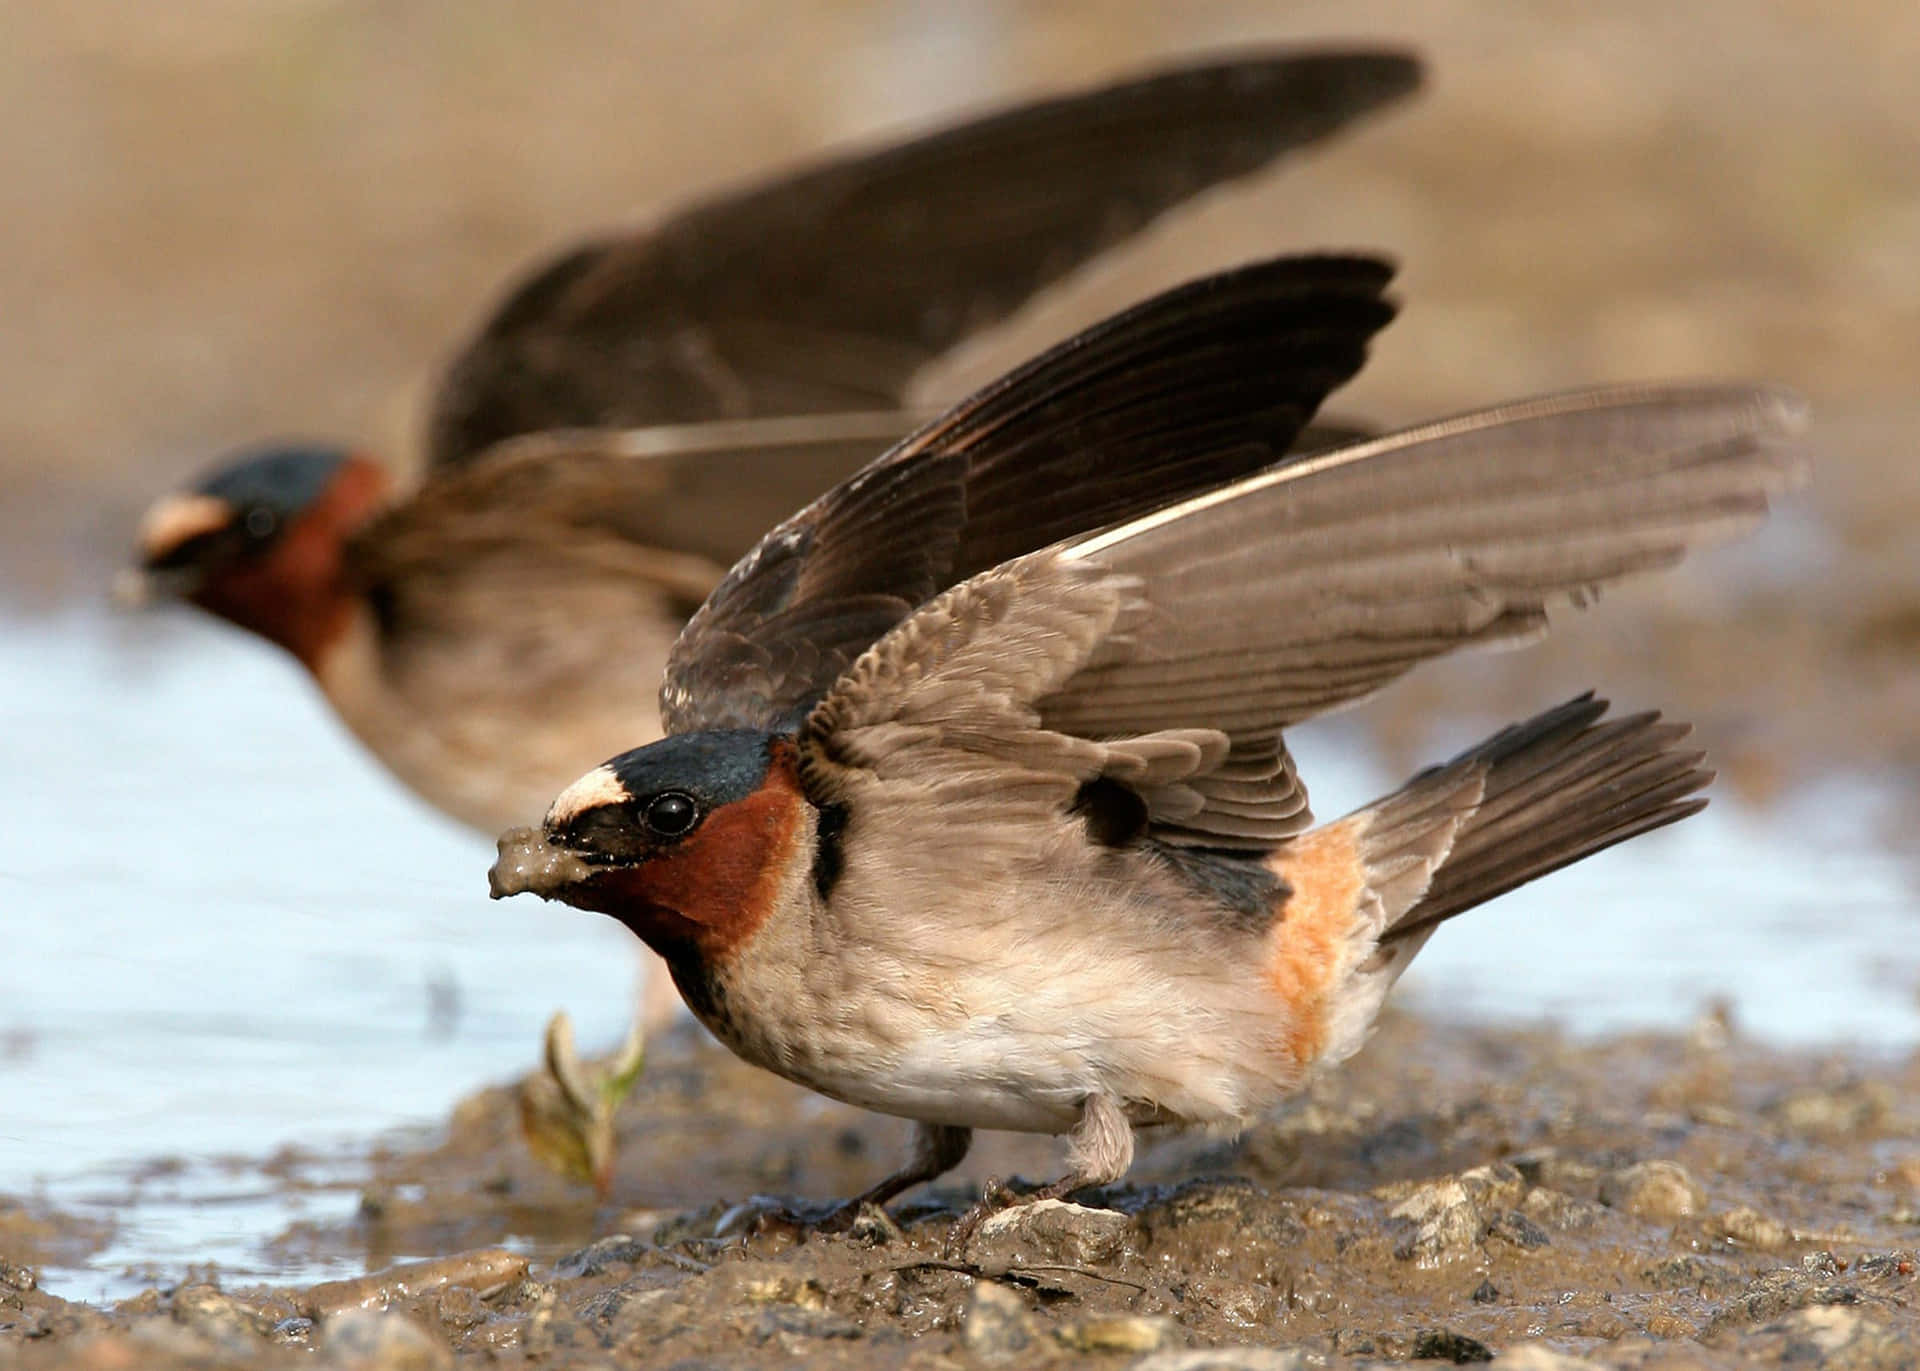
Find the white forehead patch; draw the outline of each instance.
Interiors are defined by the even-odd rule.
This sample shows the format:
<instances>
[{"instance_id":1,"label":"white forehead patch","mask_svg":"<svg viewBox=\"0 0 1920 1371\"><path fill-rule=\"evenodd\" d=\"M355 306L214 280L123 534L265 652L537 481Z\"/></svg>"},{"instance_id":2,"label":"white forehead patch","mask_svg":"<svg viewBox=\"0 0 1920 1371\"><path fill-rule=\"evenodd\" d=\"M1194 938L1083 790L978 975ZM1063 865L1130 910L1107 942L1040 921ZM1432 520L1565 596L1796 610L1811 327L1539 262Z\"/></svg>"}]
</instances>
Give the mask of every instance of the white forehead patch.
<instances>
[{"instance_id":1,"label":"white forehead patch","mask_svg":"<svg viewBox=\"0 0 1920 1371\"><path fill-rule=\"evenodd\" d=\"M229 503L216 497L198 493L168 496L151 507L141 522L138 535L142 553L149 559L161 556L194 537L226 527L233 519L235 511Z\"/></svg>"},{"instance_id":2,"label":"white forehead patch","mask_svg":"<svg viewBox=\"0 0 1920 1371\"><path fill-rule=\"evenodd\" d=\"M545 818L550 827L562 827L583 813L599 807L627 803L633 798L611 769L604 765L589 772L567 787L553 802Z\"/></svg>"}]
</instances>

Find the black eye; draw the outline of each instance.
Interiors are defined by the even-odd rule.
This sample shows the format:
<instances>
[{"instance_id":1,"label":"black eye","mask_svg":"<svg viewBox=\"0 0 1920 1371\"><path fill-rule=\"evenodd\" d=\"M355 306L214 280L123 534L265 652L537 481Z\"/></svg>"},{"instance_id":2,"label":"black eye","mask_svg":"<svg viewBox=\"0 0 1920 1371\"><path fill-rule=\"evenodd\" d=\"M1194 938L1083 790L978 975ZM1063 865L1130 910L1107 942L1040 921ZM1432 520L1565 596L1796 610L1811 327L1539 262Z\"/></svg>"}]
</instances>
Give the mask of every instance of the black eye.
<instances>
[{"instance_id":1,"label":"black eye","mask_svg":"<svg viewBox=\"0 0 1920 1371\"><path fill-rule=\"evenodd\" d=\"M644 808L643 817L648 828L660 836L675 837L683 835L693 828L699 816L698 806L690 796L679 792L667 792L652 798Z\"/></svg>"},{"instance_id":2,"label":"black eye","mask_svg":"<svg viewBox=\"0 0 1920 1371\"><path fill-rule=\"evenodd\" d=\"M256 541L264 541L275 534L278 524L278 518L272 510L261 506L255 506L246 512L243 523L244 529L248 537Z\"/></svg>"}]
</instances>

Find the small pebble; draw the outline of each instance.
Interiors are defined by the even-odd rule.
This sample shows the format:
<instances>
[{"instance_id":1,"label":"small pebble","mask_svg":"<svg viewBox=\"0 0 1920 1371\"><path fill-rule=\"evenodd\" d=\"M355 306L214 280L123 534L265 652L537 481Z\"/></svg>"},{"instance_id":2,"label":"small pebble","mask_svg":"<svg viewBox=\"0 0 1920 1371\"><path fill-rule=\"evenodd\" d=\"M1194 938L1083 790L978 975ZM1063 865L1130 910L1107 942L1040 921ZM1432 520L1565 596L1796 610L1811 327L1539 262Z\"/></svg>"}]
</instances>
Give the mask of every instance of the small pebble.
<instances>
[{"instance_id":1,"label":"small pebble","mask_svg":"<svg viewBox=\"0 0 1920 1371\"><path fill-rule=\"evenodd\" d=\"M1607 1212L1605 1207L1589 1200L1580 1199L1560 1191L1541 1186L1529 1191L1520 1204L1520 1212L1551 1231L1566 1232L1587 1228L1600 1221Z\"/></svg>"},{"instance_id":2,"label":"small pebble","mask_svg":"<svg viewBox=\"0 0 1920 1371\"><path fill-rule=\"evenodd\" d=\"M213 1342L230 1355L251 1355L272 1326L254 1309L208 1284L191 1284L180 1287L171 1298L171 1312L174 1320Z\"/></svg>"},{"instance_id":3,"label":"small pebble","mask_svg":"<svg viewBox=\"0 0 1920 1371\"><path fill-rule=\"evenodd\" d=\"M1602 1203L1641 1218L1669 1222L1695 1215L1705 1207L1705 1193L1682 1166L1670 1161L1657 1160L1639 1163L1607 1174L1601 1181L1599 1195Z\"/></svg>"},{"instance_id":4,"label":"small pebble","mask_svg":"<svg viewBox=\"0 0 1920 1371\"><path fill-rule=\"evenodd\" d=\"M1512 1207L1521 1201L1530 1184L1518 1168L1505 1161L1473 1168L1459 1174L1458 1181L1477 1207L1486 1212Z\"/></svg>"},{"instance_id":5,"label":"small pebble","mask_svg":"<svg viewBox=\"0 0 1920 1371\"><path fill-rule=\"evenodd\" d=\"M1054 1339L1070 1350L1087 1353L1151 1353L1176 1345L1180 1342L1177 1327L1170 1318L1134 1316L1089 1319L1063 1326L1054 1331Z\"/></svg>"},{"instance_id":6,"label":"small pebble","mask_svg":"<svg viewBox=\"0 0 1920 1371\"><path fill-rule=\"evenodd\" d=\"M1808 1090L1791 1093L1773 1104L1768 1111L1788 1131L1812 1136L1844 1137L1872 1129L1882 1122L1890 1112L1893 1104L1892 1091L1882 1082L1855 1082L1830 1089Z\"/></svg>"},{"instance_id":7,"label":"small pebble","mask_svg":"<svg viewBox=\"0 0 1920 1371\"><path fill-rule=\"evenodd\" d=\"M1793 1242L1791 1230L1778 1221L1751 1208L1742 1206L1727 1211L1709 1220L1706 1226L1709 1233L1750 1249L1766 1252L1779 1251Z\"/></svg>"},{"instance_id":8,"label":"small pebble","mask_svg":"<svg viewBox=\"0 0 1920 1371\"><path fill-rule=\"evenodd\" d=\"M962 1336L966 1347L976 1356L989 1361L1007 1360L1026 1353L1035 1341L1035 1324L1023 1296L994 1282L984 1280L977 1282L965 1315Z\"/></svg>"},{"instance_id":9,"label":"small pebble","mask_svg":"<svg viewBox=\"0 0 1920 1371\"><path fill-rule=\"evenodd\" d=\"M1915 1348L1910 1334L1890 1327L1860 1309L1834 1305L1821 1305L1792 1312L1778 1323L1760 1330L1754 1341L1781 1366L1817 1368L1821 1371L1911 1371L1915 1364Z\"/></svg>"},{"instance_id":10,"label":"small pebble","mask_svg":"<svg viewBox=\"0 0 1920 1371\"><path fill-rule=\"evenodd\" d=\"M1541 1344L1533 1343L1514 1346L1501 1353L1491 1364L1493 1371L1606 1371L1600 1363L1553 1349Z\"/></svg>"},{"instance_id":11,"label":"small pebble","mask_svg":"<svg viewBox=\"0 0 1920 1371\"><path fill-rule=\"evenodd\" d=\"M984 1264L1003 1263L1013 1265L1038 1262L1085 1266L1109 1262L1121 1252L1135 1227L1134 1219L1116 1211L1086 1207L1057 1200L1046 1200L1035 1203L1021 1204L991 1216L981 1226L973 1244L973 1253Z\"/></svg>"},{"instance_id":12,"label":"small pebble","mask_svg":"<svg viewBox=\"0 0 1920 1371\"><path fill-rule=\"evenodd\" d=\"M1643 1330L1651 1337L1671 1341L1692 1340L1698 1336L1698 1329L1691 1323L1675 1315L1667 1313L1656 1313L1646 1317Z\"/></svg>"},{"instance_id":13,"label":"small pebble","mask_svg":"<svg viewBox=\"0 0 1920 1371\"><path fill-rule=\"evenodd\" d=\"M319 1364L333 1371L440 1371L452 1365L452 1352L418 1324L402 1315L348 1308L323 1322Z\"/></svg>"},{"instance_id":14,"label":"small pebble","mask_svg":"<svg viewBox=\"0 0 1920 1371\"><path fill-rule=\"evenodd\" d=\"M827 1308L826 1289L817 1279L798 1277L787 1272L766 1277L746 1280L739 1287L741 1297L751 1304L782 1304L809 1310L822 1310Z\"/></svg>"},{"instance_id":15,"label":"small pebble","mask_svg":"<svg viewBox=\"0 0 1920 1371\"><path fill-rule=\"evenodd\" d=\"M315 1324L311 1318L293 1316L279 1321L272 1328L269 1335L273 1341L284 1344L305 1346L309 1341Z\"/></svg>"},{"instance_id":16,"label":"small pebble","mask_svg":"<svg viewBox=\"0 0 1920 1371\"><path fill-rule=\"evenodd\" d=\"M1427 1330L1416 1334L1411 1353L1412 1359L1443 1361L1461 1365L1492 1362L1494 1355L1493 1351L1480 1341L1453 1330Z\"/></svg>"},{"instance_id":17,"label":"small pebble","mask_svg":"<svg viewBox=\"0 0 1920 1371\"><path fill-rule=\"evenodd\" d=\"M0 1284L19 1292L30 1292L36 1289L38 1281L35 1271L27 1266L0 1259Z\"/></svg>"},{"instance_id":18,"label":"small pebble","mask_svg":"<svg viewBox=\"0 0 1920 1371\"><path fill-rule=\"evenodd\" d=\"M1541 1226L1519 1210L1509 1209L1496 1216L1490 1226L1488 1236L1500 1239L1522 1250L1535 1250L1549 1246L1551 1239Z\"/></svg>"},{"instance_id":19,"label":"small pebble","mask_svg":"<svg viewBox=\"0 0 1920 1371\"><path fill-rule=\"evenodd\" d=\"M1426 1268L1463 1257L1476 1250L1487 1229L1487 1222L1459 1178L1449 1178L1421 1185L1391 1209L1388 1218L1399 1221L1402 1231L1394 1246L1394 1256Z\"/></svg>"},{"instance_id":20,"label":"small pebble","mask_svg":"<svg viewBox=\"0 0 1920 1371\"><path fill-rule=\"evenodd\" d=\"M631 1265L642 1261L655 1250L650 1240L623 1233L616 1233L600 1239L563 1257L555 1263L554 1272L556 1276L568 1279L599 1275L616 1265Z\"/></svg>"}]
</instances>

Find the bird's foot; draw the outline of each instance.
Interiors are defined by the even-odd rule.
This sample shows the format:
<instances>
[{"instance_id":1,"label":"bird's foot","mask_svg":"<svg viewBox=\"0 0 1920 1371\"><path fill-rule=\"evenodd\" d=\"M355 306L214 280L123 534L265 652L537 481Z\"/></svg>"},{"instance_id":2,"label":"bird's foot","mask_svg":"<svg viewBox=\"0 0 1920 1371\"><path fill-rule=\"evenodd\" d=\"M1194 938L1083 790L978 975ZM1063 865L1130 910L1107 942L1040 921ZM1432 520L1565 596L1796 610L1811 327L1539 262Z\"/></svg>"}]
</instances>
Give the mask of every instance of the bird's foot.
<instances>
[{"instance_id":1,"label":"bird's foot","mask_svg":"<svg viewBox=\"0 0 1920 1371\"><path fill-rule=\"evenodd\" d=\"M814 1234L844 1235L877 1243L899 1236L900 1230L883 1208L862 1196L838 1203L816 1204L756 1195L729 1210L717 1223L715 1232L718 1237L784 1234L800 1239Z\"/></svg>"},{"instance_id":2,"label":"bird's foot","mask_svg":"<svg viewBox=\"0 0 1920 1371\"><path fill-rule=\"evenodd\" d=\"M989 1178L983 1185L981 1198L956 1221L949 1233L945 1246L945 1255L949 1261L965 1262L968 1248L984 1222L997 1213L1021 1203L1030 1201L1031 1197L1025 1200L1010 1189L999 1178Z\"/></svg>"}]
</instances>

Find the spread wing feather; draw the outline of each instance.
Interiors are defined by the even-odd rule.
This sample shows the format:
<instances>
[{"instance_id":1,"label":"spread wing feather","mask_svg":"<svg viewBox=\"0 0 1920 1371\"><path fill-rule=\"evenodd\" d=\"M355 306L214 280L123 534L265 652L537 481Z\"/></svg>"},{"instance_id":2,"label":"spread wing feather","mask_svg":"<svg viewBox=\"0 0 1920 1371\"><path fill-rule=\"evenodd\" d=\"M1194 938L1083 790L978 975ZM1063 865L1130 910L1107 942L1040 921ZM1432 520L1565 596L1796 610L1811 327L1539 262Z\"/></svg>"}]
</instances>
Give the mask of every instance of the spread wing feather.
<instances>
[{"instance_id":1,"label":"spread wing feather","mask_svg":"<svg viewBox=\"0 0 1920 1371\"><path fill-rule=\"evenodd\" d=\"M643 232L582 244L540 268L508 297L446 371L429 427L429 457L436 466L464 461L512 435L556 428L633 427L784 414L895 408L921 366L1016 309L1038 291L1205 189L1254 172L1416 88L1420 66L1408 53L1378 50L1261 52L1148 74L1104 88L1046 99L876 151L862 151L702 202Z\"/></svg>"},{"instance_id":2,"label":"spread wing feather","mask_svg":"<svg viewBox=\"0 0 1920 1371\"><path fill-rule=\"evenodd\" d=\"M1770 390L1733 386L1596 391L1503 407L1281 465L1109 530L1024 557L955 588L874 645L808 719L805 743L821 767L856 767L883 780L1018 758L1022 768L1057 760L1059 787L1074 787L1140 740L1172 735L1225 742L1159 792L1142 783L1157 840L1214 849L1264 851L1307 825L1304 795L1280 739L1283 727L1368 694L1426 659L1457 647L1538 633L1553 605L1584 602L1604 582L1675 561L1688 549L1747 528L1800 469L1781 441L1799 426L1798 403ZM911 758L887 750L903 726L916 740ZM970 699L964 727L948 729L949 710ZM948 644L964 624L965 651Z\"/></svg>"},{"instance_id":3,"label":"spread wing feather","mask_svg":"<svg viewBox=\"0 0 1920 1371\"><path fill-rule=\"evenodd\" d=\"M1349 256L1277 259L1214 276L1156 297L1079 335L974 395L779 527L729 573L676 643L662 692L662 716L670 733L710 727L791 728L864 649L938 593L1003 561L1269 467L1289 452L1326 394L1358 371L1370 338L1393 314L1382 294L1391 271L1379 261Z\"/></svg>"}]
</instances>

